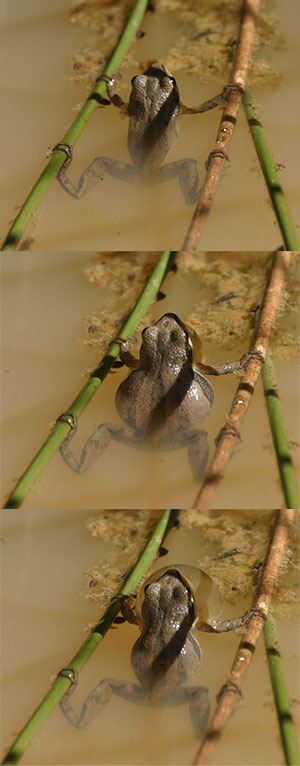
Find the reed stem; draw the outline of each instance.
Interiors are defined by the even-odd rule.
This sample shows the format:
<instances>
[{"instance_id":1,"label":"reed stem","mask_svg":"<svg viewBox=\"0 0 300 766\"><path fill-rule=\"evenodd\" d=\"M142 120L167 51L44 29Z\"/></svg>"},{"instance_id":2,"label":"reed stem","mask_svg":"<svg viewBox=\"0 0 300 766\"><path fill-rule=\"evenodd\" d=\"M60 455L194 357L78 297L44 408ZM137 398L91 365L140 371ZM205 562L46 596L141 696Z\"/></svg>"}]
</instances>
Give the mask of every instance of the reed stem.
<instances>
[{"instance_id":1,"label":"reed stem","mask_svg":"<svg viewBox=\"0 0 300 766\"><path fill-rule=\"evenodd\" d=\"M118 70L135 36L142 21L147 8L148 0L136 0L135 4L117 44L107 64L103 70L89 96L68 130L59 143L65 143L74 146L94 112L106 93L106 82L102 79L103 75L110 77ZM66 159L65 151L55 148L49 161L31 190L9 230L1 249L6 250L15 250L21 238L28 223L44 195Z\"/></svg>"}]
</instances>

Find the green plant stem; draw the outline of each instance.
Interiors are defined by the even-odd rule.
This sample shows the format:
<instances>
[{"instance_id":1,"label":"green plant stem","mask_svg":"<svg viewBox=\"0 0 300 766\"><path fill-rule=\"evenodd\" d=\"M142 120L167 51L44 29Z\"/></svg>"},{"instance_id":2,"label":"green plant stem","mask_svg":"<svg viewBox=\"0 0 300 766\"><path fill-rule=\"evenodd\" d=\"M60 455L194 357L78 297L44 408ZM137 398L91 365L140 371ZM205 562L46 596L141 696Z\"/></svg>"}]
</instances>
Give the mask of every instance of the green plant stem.
<instances>
[{"instance_id":1,"label":"green plant stem","mask_svg":"<svg viewBox=\"0 0 300 766\"><path fill-rule=\"evenodd\" d=\"M19 508L26 495L50 460L70 430L69 424L58 420L54 428L17 483L5 504L4 508ZM142 293L130 315L123 325L118 335L125 340L133 333L151 304L155 299L158 291L167 272L173 264L176 254L165 250L158 258L157 262ZM69 407L65 412L72 413L78 418L87 406L98 389L119 353L119 346L118 342L112 342L100 363Z\"/></svg>"},{"instance_id":2,"label":"green plant stem","mask_svg":"<svg viewBox=\"0 0 300 766\"><path fill-rule=\"evenodd\" d=\"M174 524L180 511L167 509L163 511L147 545L120 590L112 600L108 608L86 640L67 665L65 669L74 669L79 673L95 650L112 624L121 607L122 595L129 595L138 585L157 555L162 542ZM17 763L39 729L67 690L70 685L70 679L59 675L51 688L19 734L1 763L6 764L12 764Z\"/></svg>"},{"instance_id":3,"label":"green plant stem","mask_svg":"<svg viewBox=\"0 0 300 766\"><path fill-rule=\"evenodd\" d=\"M296 478L287 435L282 414L273 363L269 351L262 367L262 377L265 397L273 440L280 476L282 487L284 494L287 508L294 509L299 508L300 503Z\"/></svg>"},{"instance_id":4,"label":"green plant stem","mask_svg":"<svg viewBox=\"0 0 300 766\"><path fill-rule=\"evenodd\" d=\"M283 747L285 755L285 763L291 766L298 766L300 759L296 735L285 678L283 666L280 652L278 648L278 639L276 625L273 615L269 612L268 617L264 624L264 635L267 657L275 704Z\"/></svg>"},{"instance_id":5,"label":"green plant stem","mask_svg":"<svg viewBox=\"0 0 300 766\"><path fill-rule=\"evenodd\" d=\"M99 78L104 75L111 76L116 72L135 37L146 11L148 0L136 0L135 4L120 38L111 57L102 72L89 96L67 132L60 141L74 146L79 137L106 92L106 83ZM57 149L52 154L51 158L26 199L12 225L2 246L2 250L14 250L20 239L29 221L45 193L67 157L64 151Z\"/></svg>"},{"instance_id":6,"label":"green plant stem","mask_svg":"<svg viewBox=\"0 0 300 766\"><path fill-rule=\"evenodd\" d=\"M282 234L285 247L288 250L299 250L300 246L296 230L291 217L281 184L275 166L261 123L257 117L255 105L251 93L247 87L243 97L243 103L249 126L255 147L269 193L278 224Z\"/></svg>"}]
</instances>

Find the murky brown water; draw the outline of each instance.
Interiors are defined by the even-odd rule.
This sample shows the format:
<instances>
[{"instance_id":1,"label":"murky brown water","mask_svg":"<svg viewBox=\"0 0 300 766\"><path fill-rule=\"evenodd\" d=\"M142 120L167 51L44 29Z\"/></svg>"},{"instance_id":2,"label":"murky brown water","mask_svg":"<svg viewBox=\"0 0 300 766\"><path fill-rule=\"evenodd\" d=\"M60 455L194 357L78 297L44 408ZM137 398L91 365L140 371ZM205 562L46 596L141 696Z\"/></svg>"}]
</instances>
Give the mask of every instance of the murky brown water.
<instances>
[{"instance_id":1,"label":"murky brown water","mask_svg":"<svg viewBox=\"0 0 300 766\"><path fill-rule=\"evenodd\" d=\"M94 35L69 23L66 11L70 8L68 0L41 4L33 0L28 0L21 5L11 1L4 14L7 27L2 50L6 72L5 88L2 98L3 110L1 231L4 238L8 225L44 166L47 150L59 142L76 113L74 109L86 99L86 87L70 81L70 56ZM151 188L134 187L107 176L80 202L67 195L54 181L26 234L34 237L33 248L37 250L154 249L181 248L193 209L184 205L177 179ZM281 244L281 237L269 205L267 192L258 167L245 119L241 113L230 152L230 165L226 168L209 221L201 239L201 247L208 250L227 249L272 249ZM299 8L295 0L278 0L274 8L284 40L282 45L270 44L265 57L282 75L282 87L274 92L269 85L253 89L275 161L285 166L280 176L295 223L299 223L299 177L298 138L300 122L298 90L299 48L296 31ZM70 176L76 183L84 168L97 156L107 156L127 162L127 119L121 119L118 110L111 107L97 111L76 146ZM197 158L200 184L204 176L204 165L216 135L221 112L217 109L202 115L181 117L179 137L169 156L170 161L191 157ZM170 43L174 43L182 27L172 24L172 17L149 14L143 25L146 35L135 43L132 50L133 60L144 62L165 58ZM223 89L224 81L207 77L200 89L197 78L181 71L177 77L183 100L189 105L197 105ZM136 67L123 71L129 86ZM128 98L128 88L123 97Z\"/></svg>"},{"instance_id":2,"label":"murky brown water","mask_svg":"<svg viewBox=\"0 0 300 766\"><path fill-rule=\"evenodd\" d=\"M184 206L177 179L153 188L134 187L107 176L80 202L66 195L55 181L49 189L26 232L32 252L1 254L2 462L2 502L41 445L58 415L64 412L102 356L105 337L101 347L86 344L89 324L117 318L128 310L125 293L118 297L108 280L102 287L87 280L85 270L96 258L95 251L121 251L124 262L130 250L180 249L194 208ZM127 535L104 541L90 535L86 526L99 509L191 508L197 489L191 475L186 450L163 452L138 451L111 441L104 455L86 475L76 476L56 454L27 497L21 510L1 511L2 574L1 607L2 664L2 755L43 698L59 669L66 665L104 610L104 595L108 600L135 559L138 520L129 544ZM47 160L47 152L60 140L88 93L85 85L69 81L73 52L94 44L95 32L69 23L68 14L73 3L66 0L11 2L3 3L2 15L6 26L1 48L6 81L2 87L2 185L0 223L1 240ZM217 576L217 555L237 545L240 554L222 561L221 584L227 603L224 617L241 614L251 601L251 590L243 591L245 572L264 558L259 546L262 516L284 505L260 381L237 446L213 498L213 511L205 512L214 524L211 539L205 526L173 530L166 541L168 555L156 561L155 567L184 564L206 567ZM161 766L191 764L198 746L186 708L158 708L133 705L115 696L88 729L74 730L56 707L20 760L20 764L52 766L63 764ZM225 251L260 251L263 259L281 243L243 112L241 112L230 151L230 159L202 238L198 261L227 257ZM283 75L278 90L265 84L252 89L275 161L283 166L279 174L295 224L299 224L299 40L299 7L295 0L279 0L266 6L267 14L276 14L283 41L270 43L265 59ZM243 695L210 762L216 766L273 766L284 762L262 638L243 686ZM219 281L202 284L194 271L167 276L163 289L167 296L149 311L148 324L167 312L175 312L185 321L192 314L201 328L205 361L213 364L239 357L248 348L248 335L239 336L241 313L236 304L223 303L212 323L211 305L227 288L228 274L220 270ZM125 623L111 629L84 669L73 701L77 712L101 677L136 682L129 655L139 633L136 626ZM102 155L128 162L127 123L114 108L98 109L76 146L70 176L75 182L94 157ZM276 616L287 684L296 724L299 729L299 627L288 589L297 582L297 564L291 556L278 593L285 593L285 604L277 608ZM165 59L183 27L169 11L163 22L158 9L143 22L144 35L132 47L131 67L123 71L122 97L127 98L131 79L139 64ZM192 682L208 687L212 710L217 692L227 676L240 638L235 632L218 635L199 634L204 659ZM215 110L206 114L181 118L180 135L167 160L189 157L197 159L200 183L204 176L204 164L215 138L221 111ZM293 351L274 357L284 416L297 471L299 467L299 368ZM100 422L119 423L114 402L115 393L126 372L121 369L108 376L82 417L73 445L76 455ZM199 77L183 69L175 72L183 101L189 105L199 104L224 88L223 74ZM216 396L213 410L205 423L211 456L216 435L226 418L238 380L234 376L213 379ZM281 317L282 326L297 336L299 319L296 310ZM106 591L87 586L98 570L105 576ZM230 534L241 519L244 524L242 536ZM270 39L268 21L263 21L265 40ZM258 253L243 255L248 266ZM108 320L107 341L113 336Z\"/></svg>"},{"instance_id":3,"label":"murky brown water","mask_svg":"<svg viewBox=\"0 0 300 766\"><path fill-rule=\"evenodd\" d=\"M3 386L3 424L6 441L3 453L3 486L2 497L6 496L48 434L50 425L68 406L85 382L87 372L95 367L102 355L79 342L79 336L84 337L87 317L98 308L100 318L108 297L107 286L102 289L85 281L84 268L95 259L87 254L28 254L4 254L2 258L4 336L3 361L6 371ZM25 500L24 508L46 508L191 507L198 488L192 478L186 449L165 451L138 450L112 441L99 459L83 476L73 473L63 462L59 454L55 455ZM260 381L242 431L242 441L236 448L226 470L226 480L220 483L213 497L213 507L279 507L283 502L265 407L262 385ZM128 371L119 370L108 376L80 420L79 429L71 445L78 456L86 440L101 422L120 423L114 404L115 392ZM167 297L154 307L150 322L168 311L175 312L184 320L193 312L199 291L203 302L208 299L204 289L195 280L195 274L177 276L169 275L163 287ZM290 361L278 359L275 364L289 438L295 443L299 442L299 424L295 414L299 407L298 365ZM217 397L211 413L202 426L208 431L210 454L214 451L214 439L225 421L237 384L236 376L230 375L212 379ZM237 358L248 349L247 343L237 341L226 351L213 344L213 336L210 342L204 341L204 357L210 364ZM215 292L207 287L209 302L214 300ZM298 449L293 451L297 467ZM224 308L219 316L224 320ZM206 256L198 254L205 263Z\"/></svg>"},{"instance_id":4,"label":"murky brown water","mask_svg":"<svg viewBox=\"0 0 300 766\"><path fill-rule=\"evenodd\" d=\"M83 595L93 592L86 586L89 578L84 575L98 562L107 561L114 550L113 543L102 543L88 534L87 523L93 517L92 513L83 511L47 512L18 510L7 513L2 521L4 578L3 585L3 691L6 703L3 709L2 743L5 748L46 692L56 672L65 665L87 635L84 629L100 615L96 602L87 601ZM59 708L54 710L22 759L24 764L169 764L191 763L197 747L186 707L158 709L134 705L113 696L105 709L87 728L80 731L72 728L64 718ZM282 759L262 638L243 686L243 699L239 702L212 760L213 764L281 764ZM74 707L79 710L87 695L104 676L132 682L136 681L129 659L132 645L138 636L137 626L123 624L109 632L80 675L79 686L73 697ZM203 662L192 682L208 686L211 705L214 709L215 695L224 681L240 639L236 633L209 635L199 633L197 637L203 650ZM170 532L167 543L168 555L156 563L156 568L170 564L188 563L194 565L204 556L212 559L227 547L225 542L207 543L200 528L184 529ZM286 676L291 698L299 698L298 625L286 617L277 620ZM244 612L245 601L235 599L235 607L226 605L225 616ZM234 569L245 558L234 556ZM215 536L219 525L217 517L214 523Z\"/></svg>"}]
</instances>

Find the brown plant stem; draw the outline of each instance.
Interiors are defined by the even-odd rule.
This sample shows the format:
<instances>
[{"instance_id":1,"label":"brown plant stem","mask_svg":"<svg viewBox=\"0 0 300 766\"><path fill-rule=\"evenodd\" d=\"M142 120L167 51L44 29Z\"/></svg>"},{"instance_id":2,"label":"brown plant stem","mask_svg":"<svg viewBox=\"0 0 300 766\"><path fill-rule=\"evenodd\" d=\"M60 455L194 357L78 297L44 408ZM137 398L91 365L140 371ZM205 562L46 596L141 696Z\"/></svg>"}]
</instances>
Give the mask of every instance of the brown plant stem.
<instances>
[{"instance_id":1,"label":"brown plant stem","mask_svg":"<svg viewBox=\"0 0 300 766\"><path fill-rule=\"evenodd\" d=\"M263 615L267 616L281 566L283 562L289 536L289 532L295 516L296 510L278 510L274 531L265 560L260 582L251 609L262 610L262 616L254 614L246 631L243 635L234 659L228 678L217 696L217 706L208 730L193 762L194 766L206 764L215 746L220 739L226 724L232 714L233 706L241 694L241 685L249 666L257 644L262 632L264 621Z\"/></svg>"},{"instance_id":2,"label":"brown plant stem","mask_svg":"<svg viewBox=\"0 0 300 766\"><path fill-rule=\"evenodd\" d=\"M238 41L232 71L230 84L237 87L231 91L226 107L223 112L214 148L208 157L206 178L200 192L200 197L194 213L181 250L196 251L199 238L213 203L224 165L228 158L228 153L238 114L242 102L243 92L245 88L251 53L254 40L255 27L260 5L260 0L244 0Z\"/></svg>"},{"instance_id":3,"label":"brown plant stem","mask_svg":"<svg viewBox=\"0 0 300 766\"><path fill-rule=\"evenodd\" d=\"M218 437L215 453L206 473L201 487L194 502L193 508L206 509L214 489L221 479L226 464L229 458L236 440L240 435L240 428L253 394L267 350L281 299L287 271L289 267L292 254L288 252L277 251L273 256L270 277L265 292L254 336L249 350L258 354L260 358L250 358L245 372L238 385L227 420Z\"/></svg>"}]
</instances>

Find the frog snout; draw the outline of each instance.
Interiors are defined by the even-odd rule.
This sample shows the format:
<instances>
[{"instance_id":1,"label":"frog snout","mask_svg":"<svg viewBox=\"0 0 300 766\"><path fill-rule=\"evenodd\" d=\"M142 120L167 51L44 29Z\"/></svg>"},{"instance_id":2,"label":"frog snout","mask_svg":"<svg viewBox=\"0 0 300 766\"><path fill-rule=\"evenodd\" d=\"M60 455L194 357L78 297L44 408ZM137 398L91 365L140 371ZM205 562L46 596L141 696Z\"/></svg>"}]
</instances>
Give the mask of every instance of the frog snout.
<instances>
[{"instance_id":1,"label":"frog snout","mask_svg":"<svg viewBox=\"0 0 300 766\"><path fill-rule=\"evenodd\" d=\"M143 333L143 342L149 345L153 346L154 349L156 349L158 336L158 329L155 325L145 329Z\"/></svg>"},{"instance_id":2,"label":"frog snout","mask_svg":"<svg viewBox=\"0 0 300 766\"><path fill-rule=\"evenodd\" d=\"M154 582L145 587L144 594L147 599L147 597L152 598L153 596L156 598L158 597L161 589L161 586L159 582Z\"/></svg>"},{"instance_id":3,"label":"frog snout","mask_svg":"<svg viewBox=\"0 0 300 766\"><path fill-rule=\"evenodd\" d=\"M142 75L137 75L135 78L135 82L139 87L147 89L146 88L148 80L146 75L145 77L145 74L140 74Z\"/></svg>"}]
</instances>

